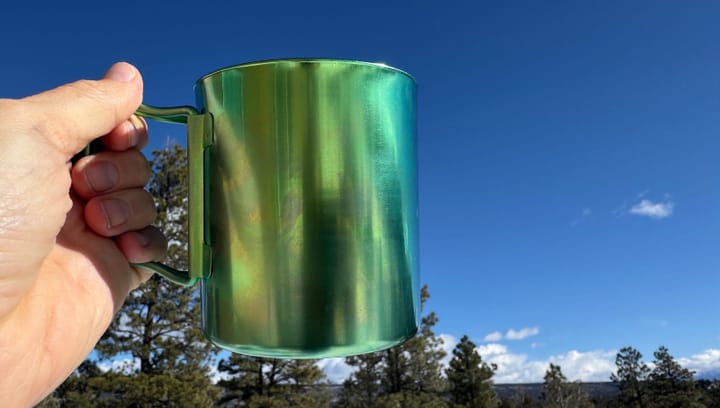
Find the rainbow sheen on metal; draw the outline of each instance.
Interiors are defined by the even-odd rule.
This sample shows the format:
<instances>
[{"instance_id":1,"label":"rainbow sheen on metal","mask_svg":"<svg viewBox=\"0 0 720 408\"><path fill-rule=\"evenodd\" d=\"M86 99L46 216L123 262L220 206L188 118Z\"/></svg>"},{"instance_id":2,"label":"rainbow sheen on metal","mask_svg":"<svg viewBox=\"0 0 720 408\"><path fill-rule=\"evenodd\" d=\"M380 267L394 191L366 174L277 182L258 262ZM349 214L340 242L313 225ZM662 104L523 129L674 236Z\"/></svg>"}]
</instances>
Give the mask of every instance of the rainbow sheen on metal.
<instances>
[{"instance_id":1,"label":"rainbow sheen on metal","mask_svg":"<svg viewBox=\"0 0 720 408\"><path fill-rule=\"evenodd\" d=\"M209 249L201 255L204 271L201 278L205 333L213 342L233 352L266 357L293 358L321 358L360 354L390 347L415 335L419 316L417 174L415 81L406 73L384 65L342 60L275 60L224 68L200 79L195 86L199 112L212 117L212 139L203 152L190 150L189 155L204 155L202 185L194 202L203 201L204 240Z\"/></svg>"}]
</instances>

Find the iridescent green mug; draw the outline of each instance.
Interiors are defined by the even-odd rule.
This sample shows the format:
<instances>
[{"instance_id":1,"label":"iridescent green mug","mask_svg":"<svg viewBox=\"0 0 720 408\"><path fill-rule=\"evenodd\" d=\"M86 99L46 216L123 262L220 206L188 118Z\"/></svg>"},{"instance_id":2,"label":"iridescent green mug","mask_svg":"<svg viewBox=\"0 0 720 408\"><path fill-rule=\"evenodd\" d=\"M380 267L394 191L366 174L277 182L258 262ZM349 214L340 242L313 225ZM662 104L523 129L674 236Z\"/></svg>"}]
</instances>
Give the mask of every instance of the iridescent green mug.
<instances>
[{"instance_id":1,"label":"iridescent green mug","mask_svg":"<svg viewBox=\"0 0 720 408\"><path fill-rule=\"evenodd\" d=\"M415 81L403 71L380 64L343 60L297 59L249 63L218 70L199 79L195 86L197 109L189 106L164 108L141 106L137 114L164 122L186 123L189 167L189 271L179 271L158 263L136 265L159 273L177 283L190 286L201 280L203 331L212 342L230 351L256 356L282 358L320 358L352 355L380 350L400 343L416 334L419 315L417 171Z\"/></svg>"}]
</instances>

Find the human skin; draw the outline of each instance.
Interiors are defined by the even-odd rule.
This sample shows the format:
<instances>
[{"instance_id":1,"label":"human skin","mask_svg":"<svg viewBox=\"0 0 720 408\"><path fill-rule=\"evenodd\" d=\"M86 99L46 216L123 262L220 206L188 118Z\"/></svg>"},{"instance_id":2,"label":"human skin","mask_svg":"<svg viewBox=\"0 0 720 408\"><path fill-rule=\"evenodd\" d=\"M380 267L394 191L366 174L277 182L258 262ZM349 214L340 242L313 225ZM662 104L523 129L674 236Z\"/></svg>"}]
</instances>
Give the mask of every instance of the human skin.
<instances>
[{"instance_id":1,"label":"human skin","mask_svg":"<svg viewBox=\"0 0 720 408\"><path fill-rule=\"evenodd\" d=\"M144 262L164 257L167 242L159 230L151 226L155 216L153 200L143 188L151 176L150 167L139 150L147 143L147 129L143 120L133 116L142 99L143 84L140 73L128 63L117 63L110 68L102 80L83 80L19 100L0 100L0 279L0 406L23 407L37 403L61 383L85 359L108 326L129 292L151 276L129 266L129 262ZM103 152L83 158L73 165L70 159L90 142L99 137L105 147Z\"/></svg>"}]
</instances>

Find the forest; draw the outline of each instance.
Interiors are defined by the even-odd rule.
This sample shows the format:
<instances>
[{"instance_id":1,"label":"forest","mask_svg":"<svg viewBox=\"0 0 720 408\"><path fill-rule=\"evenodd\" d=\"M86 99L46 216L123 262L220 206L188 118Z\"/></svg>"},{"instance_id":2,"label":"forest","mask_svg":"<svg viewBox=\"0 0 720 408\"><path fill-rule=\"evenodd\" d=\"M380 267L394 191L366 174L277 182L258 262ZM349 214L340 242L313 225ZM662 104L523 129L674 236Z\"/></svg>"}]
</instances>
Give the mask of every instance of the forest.
<instances>
[{"instance_id":1,"label":"forest","mask_svg":"<svg viewBox=\"0 0 720 408\"><path fill-rule=\"evenodd\" d=\"M423 313L419 333L405 343L384 351L346 358L344 362L354 369L342 384L332 384L314 360L278 360L223 353L205 339L201 331L198 289L178 286L155 275L144 285L132 292L93 353L57 390L37 406L44 407L241 407L264 408L304 407L396 408L525 407L634 407L641 408L670 407L720 407L720 380L695 380L693 372L679 364L666 347L659 346L648 363L639 351L629 345L616 354L616 369L607 380L617 390L611 395L592 395L581 382L568 380L559 365L549 363L539 395L520 392L500 396L493 381L497 366L484 361L469 336L463 336L453 350L447 367L440 362L446 357L441 338L433 332L439 317L427 307L431 295L427 286L422 288L421 299ZM169 238L168 263L187 269L187 160L185 148L173 144L163 150L154 151L152 160L153 176L148 188L155 198L158 211L156 223Z\"/></svg>"}]
</instances>

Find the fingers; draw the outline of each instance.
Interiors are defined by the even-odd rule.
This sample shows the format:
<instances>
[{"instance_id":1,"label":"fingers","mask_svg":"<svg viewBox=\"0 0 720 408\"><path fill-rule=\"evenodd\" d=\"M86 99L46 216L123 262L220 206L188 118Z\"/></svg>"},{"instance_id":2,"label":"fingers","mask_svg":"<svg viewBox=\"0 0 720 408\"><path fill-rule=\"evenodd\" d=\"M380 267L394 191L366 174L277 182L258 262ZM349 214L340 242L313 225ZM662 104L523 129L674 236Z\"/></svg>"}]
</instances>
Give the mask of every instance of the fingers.
<instances>
[{"instance_id":1,"label":"fingers","mask_svg":"<svg viewBox=\"0 0 720 408\"><path fill-rule=\"evenodd\" d=\"M150 226L138 231L127 232L119 235L116 239L116 243L130 263L140 263L165 259L166 254L167 242L162 232L155 227Z\"/></svg>"},{"instance_id":2,"label":"fingers","mask_svg":"<svg viewBox=\"0 0 720 408\"><path fill-rule=\"evenodd\" d=\"M73 190L87 201L84 212L87 225L97 234L108 237L116 236L123 233L141 229L152 223L156 215L154 203L150 194L143 189L151 175L149 164L139 151L133 149L122 152L102 152L82 158L71 170L72 184Z\"/></svg>"},{"instance_id":3,"label":"fingers","mask_svg":"<svg viewBox=\"0 0 720 408\"><path fill-rule=\"evenodd\" d=\"M135 188L140 188L147 184L151 176L150 164L138 150L133 149L121 152L113 152L107 151L84 157L73 166L71 172L73 189L82 197L87 199L113 191Z\"/></svg>"},{"instance_id":4,"label":"fingers","mask_svg":"<svg viewBox=\"0 0 720 408\"><path fill-rule=\"evenodd\" d=\"M140 188L112 192L90 199L85 206L85 219L88 226L97 234L108 237L116 236L124 232L138 230L144 228L152 223L156 216L155 206L151 195L146 191Z\"/></svg>"},{"instance_id":5,"label":"fingers","mask_svg":"<svg viewBox=\"0 0 720 408\"><path fill-rule=\"evenodd\" d=\"M148 143L148 138L147 125L144 119L132 114L128 120L122 123L115 128L108 134L100 139L104 146L111 150L118 151L122 151L134 148L141 151Z\"/></svg>"},{"instance_id":6,"label":"fingers","mask_svg":"<svg viewBox=\"0 0 720 408\"><path fill-rule=\"evenodd\" d=\"M140 73L130 64L121 62L113 65L101 80L82 80L36 95L24 99L33 112L27 112L39 124L36 129L69 158L79 151L93 139L109 133L129 118L138 107L142 99L143 82Z\"/></svg>"}]
</instances>

